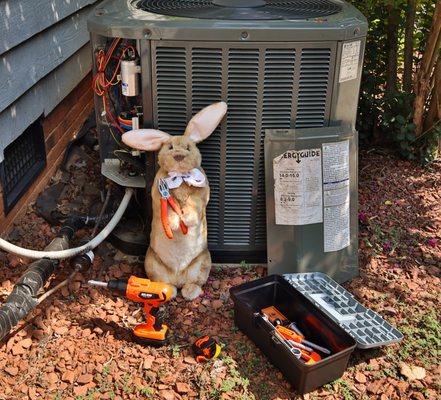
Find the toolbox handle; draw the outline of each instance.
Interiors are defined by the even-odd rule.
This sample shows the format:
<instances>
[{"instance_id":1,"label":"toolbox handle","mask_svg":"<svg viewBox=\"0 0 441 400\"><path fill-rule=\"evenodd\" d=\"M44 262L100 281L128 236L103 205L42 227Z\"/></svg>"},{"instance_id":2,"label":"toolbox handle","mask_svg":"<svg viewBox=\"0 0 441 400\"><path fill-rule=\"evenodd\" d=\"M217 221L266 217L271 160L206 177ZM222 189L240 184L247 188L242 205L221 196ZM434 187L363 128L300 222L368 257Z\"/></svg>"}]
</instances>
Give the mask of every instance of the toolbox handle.
<instances>
[{"instance_id":1,"label":"toolbox handle","mask_svg":"<svg viewBox=\"0 0 441 400\"><path fill-rule=\"evenodd\" d=\"M280 345L282 344L280 340L275 334L271 334L271 338L273 342L274 348L276 345Z\"/></svg>"},{"instance_id":2,"label":"toolbox handle","mask_svg":"<svg viewBox=\"0 0 441 400\"><path fill-rule=\"evenodd\" d=\"M263 320L261 314L257 312L253 313L254 324L255 328L259 328L263 327L262 324Z\"/></svg>"}]
</instances>

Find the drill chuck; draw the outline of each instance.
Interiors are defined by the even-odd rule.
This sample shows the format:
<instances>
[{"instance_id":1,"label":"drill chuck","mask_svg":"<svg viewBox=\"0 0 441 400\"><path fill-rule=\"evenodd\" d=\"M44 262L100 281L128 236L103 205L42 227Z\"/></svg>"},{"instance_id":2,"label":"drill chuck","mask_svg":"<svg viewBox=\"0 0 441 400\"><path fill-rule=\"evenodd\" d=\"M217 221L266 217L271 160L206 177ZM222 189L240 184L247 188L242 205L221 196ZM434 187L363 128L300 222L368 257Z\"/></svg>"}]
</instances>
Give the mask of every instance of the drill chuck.
<instances>
[{"instance_id":1,"label":"drill chuck","mask_svg":"<svg viewBox=\"0 0 441 400\"><path fill-rule=\"evenodd\" d=\"M107 287L112 290L115 291L119 292L123 294L126 294L128 284L128 280L127 279L125 280L110 280Z\"/></svg>"},{"instance_id":2,"label":"drill chuck","mask_svg":"<svg viewBox=\"0 0 441 400\"><path fill-rule=\"evenodd\" d=\"M126 294L127 287L128 281L126 280L110 280L107 282L91 280L89 280L88 283L89 285L101 287L105 288L122 293L122 294Z\"/></svg>"}]
</instances>

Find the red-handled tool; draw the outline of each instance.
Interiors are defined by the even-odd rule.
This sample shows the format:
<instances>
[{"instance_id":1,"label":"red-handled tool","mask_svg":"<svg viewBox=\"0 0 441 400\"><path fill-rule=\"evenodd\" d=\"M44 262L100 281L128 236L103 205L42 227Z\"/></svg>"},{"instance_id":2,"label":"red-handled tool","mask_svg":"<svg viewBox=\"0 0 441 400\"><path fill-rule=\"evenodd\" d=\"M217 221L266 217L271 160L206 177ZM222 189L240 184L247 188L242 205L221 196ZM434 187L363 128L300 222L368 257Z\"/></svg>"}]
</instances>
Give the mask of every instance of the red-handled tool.
<instances>
[{"instance_id":1,"label":"red-handled tool","mask_svg":"<svg viewBox=\"0 0 441 400\"><path fill-rule=\"evenodd\" d=\"M171 207L178 216L180 220L180 229L184 235L188 233L188 228L183 221L183 214L181 209L179 205L170 194L168 186L166 182L163 178L160 178L158 184L158 189L161 196L160 202L161 204L161 219L165 234L169 239L173 239L173 233L168 220L168 203Z\"/></svg>"},{"instance_id":2,"label":"red-handled tool","mask_svg":"<svg viewBox=\"0 0 441 400\"><path fill-rule=\"evenodd\" d=\"M315 344L307 340L305 340L303 336L299 335L295 332L292 330L281 325L277 325L279 326L276 326L276 330L286 339L301 344L306 347L306 346L319 351L327 355L331 353L328 349L321 346Z\"/></svg>"}]
</instances>

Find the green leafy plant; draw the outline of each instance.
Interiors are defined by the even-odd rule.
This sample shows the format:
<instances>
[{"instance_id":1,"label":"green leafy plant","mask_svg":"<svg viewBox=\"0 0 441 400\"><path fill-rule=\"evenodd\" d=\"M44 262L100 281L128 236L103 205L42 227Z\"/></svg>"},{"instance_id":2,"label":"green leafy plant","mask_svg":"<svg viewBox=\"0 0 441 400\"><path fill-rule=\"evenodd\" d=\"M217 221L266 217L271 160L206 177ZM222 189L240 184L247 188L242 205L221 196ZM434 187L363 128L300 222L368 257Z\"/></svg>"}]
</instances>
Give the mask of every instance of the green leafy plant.
<instances>
[{"instance_id":1,"label":"green leafy plant","mask_svg":"<svg viewBox=\"0 0 441 400\"><path fill-rule=\"evenodd\" d=\"M137 389L140 395L144 396L149 399L152 398L153 398L154 392L154 390L152 388L148 387L141 387Z\"/></svg>"},{"instance_id":2,"label":"green leafy plant","mask_svg":"<svg viewBox=\"0 0 441 400\"><path fill-rule=\"evenodd\" d=\"M352 0L351 2L367 17L369 25L361 84L357 124L361 145L372 144L393 146L401 156L427 164L434 160L437 155L440 131L433 119L428 117L430 104L434 97L433 89L428 91L422 104L423 110L419 113L424 121L417 126L414 124L415 110L415 85L418 81L417 68L424 62L423 57L428 41L436 2L432 0L417 0L415 9L409 9L407 0L370 0L366 1ZM434 68L437 62L436 52L426 64ZM430 85L435 88L438 83L433 72ZM423 126L429 126L423 134ZM405 36L410 30L411 36ZM397 51L391 51L392 46Z\"/></svg>"}]
</instances>

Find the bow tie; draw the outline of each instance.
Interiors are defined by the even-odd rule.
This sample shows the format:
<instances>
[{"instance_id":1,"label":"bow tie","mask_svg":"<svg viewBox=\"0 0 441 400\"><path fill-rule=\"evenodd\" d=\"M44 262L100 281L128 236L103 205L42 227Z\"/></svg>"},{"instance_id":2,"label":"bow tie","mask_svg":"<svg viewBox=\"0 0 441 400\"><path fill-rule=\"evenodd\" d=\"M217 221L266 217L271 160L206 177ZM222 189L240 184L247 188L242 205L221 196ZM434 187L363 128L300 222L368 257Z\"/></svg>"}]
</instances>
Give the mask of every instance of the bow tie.
<instances>
[{"instance_id":1,"label":"bow tie","mask_svg":"<svg viewBox=\"0 0 441 400\"><path fill-rule=\"evenodd\" d=\"M173 171L169 172L168 176L165 180L169 188L170 189L174 189L180 186L184 182L191 186L200 187L204 187L206 184L206 179L204 175L199 169L195 168L185 173L181 173Z\"/></svg>"}]
</instances>

